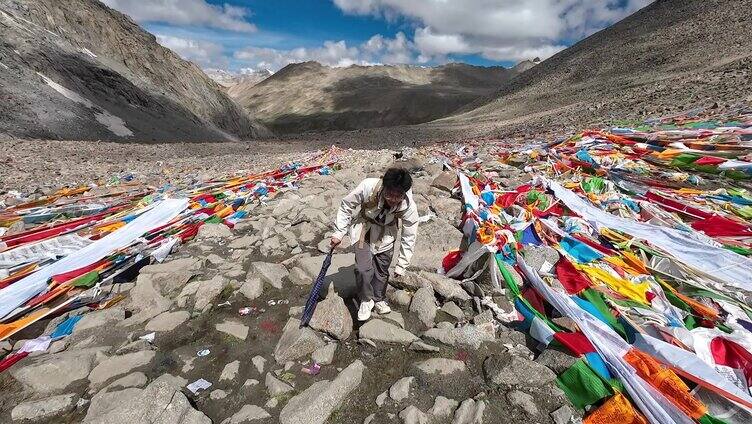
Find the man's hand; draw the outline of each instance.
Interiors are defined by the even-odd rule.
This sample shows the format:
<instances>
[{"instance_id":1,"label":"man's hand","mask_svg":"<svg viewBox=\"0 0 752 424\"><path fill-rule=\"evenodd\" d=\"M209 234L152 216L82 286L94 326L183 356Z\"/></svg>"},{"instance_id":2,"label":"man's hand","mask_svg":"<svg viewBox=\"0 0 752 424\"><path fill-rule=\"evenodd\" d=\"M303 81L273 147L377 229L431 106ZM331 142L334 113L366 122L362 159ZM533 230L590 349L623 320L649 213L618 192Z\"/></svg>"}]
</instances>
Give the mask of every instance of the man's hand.
<instances>
[{"instance_id":1,"label":"man's hand","mask_svg":"<svg viewBox=\"0 0 752 424\"><path fill-rule=\"evenodd\" d=\"M330 240L330 248L333 249L337 247L341 242L342 240L339 238L335 236L332 236Z\"/></svg>"}]
</instances>

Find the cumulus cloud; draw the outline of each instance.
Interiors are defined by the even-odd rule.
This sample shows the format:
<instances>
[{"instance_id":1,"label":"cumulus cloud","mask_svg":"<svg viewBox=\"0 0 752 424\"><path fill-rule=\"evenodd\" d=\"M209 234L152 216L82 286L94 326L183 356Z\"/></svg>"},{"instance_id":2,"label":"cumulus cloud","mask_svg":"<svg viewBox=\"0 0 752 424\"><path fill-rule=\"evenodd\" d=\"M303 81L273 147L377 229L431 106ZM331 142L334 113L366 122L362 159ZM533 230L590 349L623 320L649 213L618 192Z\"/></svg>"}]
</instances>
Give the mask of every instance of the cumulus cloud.
<instances>
[{"instance_id":1,"label":"cumulus cloud","mask_svg":"<svg viewBox=\"0 0 752 424\"><path fill-rule=\"evenodd\" d=\"M371 15L391 19L401 17L415 24L414 45L422 60L439 60L449 54L478 54L493 60L518 60L530 58L529 54L545 58L564 48L560 40L581 38L625 17L648 4L653 0L505 0L334 0L335 4L346 13L358 15Z\"/></svg>"},{"instance_id":2,"label":"cumulus cloud","mask_svg":"<svg viewBox=\"0 0 752 424\"><path fill-rule=\"evenodd\" d=\"M223 53L224 49L221 45L206 41L189 39L166 35L156 34L157 40L162 46L169 48L183 58L191 61L205 68L226 68L228 64L228 60Z\"/></svg>"},{"instance_id":3,"label":"cumulus cloud","mask_svg":"<svg viewBox=\"0 0 752 424\"><path fill-rule=\"evenodd\" d=\"M352 65L370 65L384 63L412 63L416 61L416 52L413 43L407 39L404 33L400 32L396 34L394 38L385 37L379 34L375 35L363 44L352 46L345 41L325 41L320 47L308 48L303 47L287 50L257 47L249 47L238 50L234 54L234 58L247 64L251 67L257 69L265 68L275 71L291 63L310 61L316 61L325 65L337 67L344 67Z\"/></svg>"},{"instance_id":4,"label":"cumulus cloud","mask_svg":"<svg viewBox=\"0 0 752 424\"><path fill-rule=\"evenodd\" d=\"M212 5L203 0L99 0L108 6L126 14L138 22L162 22L175 25L191 25L215 28L241 32L256 32L256 26L246 20L252 15L249 9L228 4L218 5Z\"/></svg>"}]
</instances>

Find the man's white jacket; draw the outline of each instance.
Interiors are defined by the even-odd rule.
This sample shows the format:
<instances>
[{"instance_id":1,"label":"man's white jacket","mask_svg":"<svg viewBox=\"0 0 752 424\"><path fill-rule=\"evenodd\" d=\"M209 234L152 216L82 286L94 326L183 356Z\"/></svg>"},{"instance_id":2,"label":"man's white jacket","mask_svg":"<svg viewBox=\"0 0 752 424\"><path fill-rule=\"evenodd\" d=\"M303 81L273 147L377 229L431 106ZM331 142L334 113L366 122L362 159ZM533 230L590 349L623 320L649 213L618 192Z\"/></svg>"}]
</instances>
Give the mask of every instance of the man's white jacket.
<instances>
[{"instance_id":1,"label":"man's white jacket","mask_svg":"<svg viewBox=\"0 0 752 424\"><path fill-rule=\"evenodd\" d=\"M380 178L366 178L353 191L343 198L337 214L334 236L342 239L350 228L349 238L353 244L359 243L362 235L371 228L369 235L370 250L374 254L382 253L390 250L394 245L398 230L398 221L402 220L402 230L397 263L395 269L395 274L403 275L410 262L413 254L418 225L418 214L411 190L406 193L406 197L398 206L390 208L386 205L383 197L376 192L381 186ZM383 229L369 221L375 220L381 210L387 208ZM378 202L373 201L378 194ZM359 206L361 210L357 212Z\"/></svg>"}]
</instances>

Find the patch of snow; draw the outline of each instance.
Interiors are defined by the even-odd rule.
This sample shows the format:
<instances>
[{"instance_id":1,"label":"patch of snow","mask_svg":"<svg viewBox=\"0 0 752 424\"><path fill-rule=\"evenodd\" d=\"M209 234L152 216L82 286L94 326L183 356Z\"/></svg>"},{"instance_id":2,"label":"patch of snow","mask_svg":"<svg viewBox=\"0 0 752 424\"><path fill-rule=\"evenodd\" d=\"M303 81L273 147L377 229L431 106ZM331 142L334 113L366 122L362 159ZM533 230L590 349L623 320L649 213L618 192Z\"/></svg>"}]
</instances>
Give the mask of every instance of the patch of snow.
<instances>
[{"instance_id":1,"label":"patch of snow","mask_svg":"<svg viewBox=\"0 0 752 424\"><path fill-rule=\"evenodd\" d=\"M101 112L97 111L94 115L96 120L114 134L121 137L128 137L133 136L132 131L125 126L125 121L101 108ZM96 106L87 99L75 92L57 83L41 73L36 73L44 80L46 84L65 97L70 100L83 105L92 110Z\"/></svg>"},{"instance_id":2,"label":"patch of snow","mask_svg":"<svg viewBox=\"0 0 752 424\"><path fill-rule=\"evenodd\" d=\"M97 58L97 55L92 52L88 49L83 47L82 52L88 55L93 58Z\"/></svg>"},{"instance_id":3,"label":"patch of snow","mask_svg":"<svg viewBox=\"0 0 752 424\"><path fill-rule=\"evenodd\" d=\"M9 70L9 67L3 63L1 62L0 61L0 66L7 70L8 68Z\"/></svg>"}]
</instances>

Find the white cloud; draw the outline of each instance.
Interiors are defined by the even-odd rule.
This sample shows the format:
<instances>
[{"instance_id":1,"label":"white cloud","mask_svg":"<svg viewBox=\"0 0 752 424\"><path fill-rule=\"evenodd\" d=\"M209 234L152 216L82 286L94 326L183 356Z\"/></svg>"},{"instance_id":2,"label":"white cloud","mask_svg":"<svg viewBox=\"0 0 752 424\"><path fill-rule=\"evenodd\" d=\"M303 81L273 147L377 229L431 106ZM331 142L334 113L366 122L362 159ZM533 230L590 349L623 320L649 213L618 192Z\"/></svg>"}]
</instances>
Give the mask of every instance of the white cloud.
<instances>
[{"instance_id":1,"label":"white cloud","mask_svg":"<svg viewBox=\"0 0 752 424\"><path fill-rule=\"evenodd\" d=\"M223 54L223 48L221 45L206 41L189 39L166 35L156 34L157 40L162 46L169 48L183 58L191 61L205 68L226 68L228 64L228 60Z\"/></svg>"},{"instance_id":2,"label":"white cloud","mask_svg":"<svg viewBox=\"0 0 752 424\"><path fill-rule=\"evenodd\" d=\"M440 60L448 54L478 54L493 60L515 60L528 59L531 54L545 58L564 48L560 40L581 38L623 18L650 3L652 0L429 0L332 0L340 9L347 13L359 15L372 15L393 19L400 16L415 24L414 45L419 52L418 61Z\"/></svg>"},{"instance_id":3,"label":"white cloud","mask_svg":"<svg viewBox=\"0 0 752 424\"><path fill-rule=\"evenodd\" d=\"M108 6L126 14L138 22L163 22L175 25L191 25L216 28L241 32L256 32L256 26L246 20L252 15L249 9L228 4L218 5L212 5L203 0L99 0Z\"/></svg>"}]
</instances>

